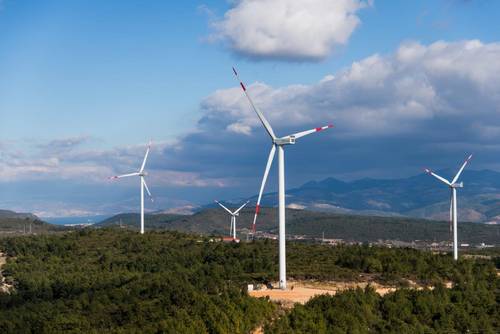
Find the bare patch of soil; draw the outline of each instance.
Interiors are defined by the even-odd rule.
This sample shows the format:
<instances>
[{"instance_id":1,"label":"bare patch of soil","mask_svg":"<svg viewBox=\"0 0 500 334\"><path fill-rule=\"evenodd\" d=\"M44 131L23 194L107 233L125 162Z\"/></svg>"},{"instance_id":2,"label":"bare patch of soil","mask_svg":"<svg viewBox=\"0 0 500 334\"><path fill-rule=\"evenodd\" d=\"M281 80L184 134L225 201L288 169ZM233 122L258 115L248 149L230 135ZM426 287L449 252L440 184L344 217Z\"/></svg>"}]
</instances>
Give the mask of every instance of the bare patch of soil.
<instances>
[{"instance_id":1,"label":"bare patch of soil","mask_svg":"<svg viewBox=\"0 0 500 334\"><path fill-rule=\"evenodd\" d=\"M272 301L278 303L285 308L292 308L295 303L304 304L315 296L325 294L334 295L345 290L359 288L364 289L368 286L374 288L376 292L382 296L388 293L395 291L399 287L388 285L384 285L373 281L357 282L331 281L324 282L308 281L289 281L287 290L275 289L269 289L264 286L260 289L249 292L249 295L255 297L268 297ZM408 279L409 288L419 290L425 288ZM446 282L446 287L451 288L451 282Z\"/></svg>"},{"instance_id":2,"label":"bare patch of soil","mask_svg":"<svg viewBox=\"0 0 500 334\"><path fill-rule=\"evenodd\" d=\"M13 286L12 285L5 282L5 278L2 274L2 268L3 266L6 262L6 255L5 257L4 253L0 252L0 292L5 292L9 293L13 288Z\"/></svg>"}]
</instances>

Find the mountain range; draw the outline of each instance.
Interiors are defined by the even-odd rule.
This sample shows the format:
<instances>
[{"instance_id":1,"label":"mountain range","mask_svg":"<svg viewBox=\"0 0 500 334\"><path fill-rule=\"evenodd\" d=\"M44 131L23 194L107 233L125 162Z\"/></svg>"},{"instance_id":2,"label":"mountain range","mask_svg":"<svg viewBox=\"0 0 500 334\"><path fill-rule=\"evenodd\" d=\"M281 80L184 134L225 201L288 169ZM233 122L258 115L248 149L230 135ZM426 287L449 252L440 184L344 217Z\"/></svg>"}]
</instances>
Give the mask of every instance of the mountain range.
<instances>
[{"instance_id":1,"label":"mountain range","mask_svg":"<svg viewBox=\"0 0 500 334\"><path fill-rule=\"evenodd\" d=\"M411 177L398 179L374 179L368 178L347 182L332 178L328 178L321 181L311 181L297 188L288 189L286 193L287 208L342 213L390 216L404 216L440 220L449 220L450 189L426 173ZM461 179L464 183L464 188L458 190L458 212L460 221L500 223L500 173L489 170L463 172ZM261 206L276 207L278 202L277 193L265 193L262 198ZM453 174L451 170L439 170L438 174L451 180ZM255 203L257 195L248 199ZM240 201L229 201L226 203L235 203Z\"/></svg>"}]
</instances>

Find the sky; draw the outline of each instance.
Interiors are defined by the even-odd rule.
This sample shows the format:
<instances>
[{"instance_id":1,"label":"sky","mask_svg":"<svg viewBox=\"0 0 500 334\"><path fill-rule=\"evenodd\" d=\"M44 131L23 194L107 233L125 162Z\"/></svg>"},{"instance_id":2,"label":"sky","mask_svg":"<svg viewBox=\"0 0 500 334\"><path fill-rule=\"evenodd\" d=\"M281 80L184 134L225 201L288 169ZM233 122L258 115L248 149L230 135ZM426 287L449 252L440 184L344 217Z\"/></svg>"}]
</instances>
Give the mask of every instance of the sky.
<instances>
[{"instance_id":1,"label":"sky","mask_svg":"<svg viewBox=\"0 0 500 334\"><path fill-rule=\"evenodd\" d=\"M302 139L298 144L286 148L286 187L296 187L308 181L332 177L342 179L407 177L421 173L423 167L456 168L469 152L476 154L471 168L500 170L500 46L498 25L500 2L491 0L430 0L426 1L340 0L124 1L72 0L0 0L0 207L50 217L107 214L138 210L139 180L109 181L106 177L138 170L148 142L152 140L147 180L156 202L147 204L147 211L187 209L219 199L236 200L257 194L271 142L248 103L230 69L235 66L256 103L280 136L332 123L334 128ZM275 165L265 190L276 190Z\"/></svg>"}]
</instances>

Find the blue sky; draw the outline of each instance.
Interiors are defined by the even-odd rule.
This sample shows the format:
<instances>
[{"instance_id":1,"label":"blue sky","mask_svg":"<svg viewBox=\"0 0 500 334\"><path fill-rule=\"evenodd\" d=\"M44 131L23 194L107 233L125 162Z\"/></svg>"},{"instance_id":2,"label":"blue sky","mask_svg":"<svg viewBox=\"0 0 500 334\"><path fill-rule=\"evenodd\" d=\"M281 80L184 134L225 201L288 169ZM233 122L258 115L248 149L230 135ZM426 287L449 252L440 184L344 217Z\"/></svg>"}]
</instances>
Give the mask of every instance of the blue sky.
<instances>
[{"instance_id":1,"label":"blue sky","mask_svg":"<svg viewBox=\"0 0 500 334\"><path fill-rule=\"evenodd\" d=\"M152 191L160 197L156 209L210 202L214 196L231 199L256 193L268 150L266 139L236 86L230 67L236 65L244 80L255 89L256 99L281 134L333 121L338 128L322 137L308 139L302 148L297 145L287 157L288 186L295 186L311 179L333 176L341 178L406 176L420 172L418 165L425 163L441 167L457 164L470 149L485 148L475 167L498 169L500 162L493 157L497 151L498 92L496 82L479 65L498 50L499 1L381 1L341 0L336 7L326 0L313 0L305 20L293 21L294 11L302 11L296 0L275 0L259 5L259 1L28 1L2 0L0 10L0 173L0 207L52 215L103 213L134 209L136 193L133 181L111 185L101 180L106 173L122 173L136 168L149 137L156 143L151 160ZM460 62L469 72L432 67L463 54L472 45L478 50L467 53ZM398 99L391 95L390 83L400 80L413 94L400 93ZM428 51L414 62L397 56L403 51L413 52ZM457 114L471 106L481 107L484 113L474 122L471 113ZM311 167L307 159L317 155L324 157L320 164ZM389 144L392 154L380 161L376 158ZM353 73L361 68L367 79L359 83ZM376 68L391 69L391 73L379 79ZM456 129L461 129L444 137L443 128ZM309 18L316 28L300 27ZM271 43L258 33L263 31L274 38ZM327 100L328 110L313 111ZM498 58L493 56L492 71L499 68ZM427 141L421 144L418 137L424 133ZM475 127L464 129L460 125L473 123ZM405 108L417 110L409 117ZM446 47L433 46L440 40ZM427 79L418 82L423 72ZM469 41L479 40L480 47Z\"/></svg>"}]
</instances>

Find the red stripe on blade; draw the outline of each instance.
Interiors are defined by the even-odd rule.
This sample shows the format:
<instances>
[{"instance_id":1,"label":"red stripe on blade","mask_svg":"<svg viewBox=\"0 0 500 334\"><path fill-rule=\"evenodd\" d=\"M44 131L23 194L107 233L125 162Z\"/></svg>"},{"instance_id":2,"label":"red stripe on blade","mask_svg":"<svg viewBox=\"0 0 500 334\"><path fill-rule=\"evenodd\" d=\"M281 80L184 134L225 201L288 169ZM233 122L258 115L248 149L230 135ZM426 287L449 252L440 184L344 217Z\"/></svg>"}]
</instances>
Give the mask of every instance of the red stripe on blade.
<instances>
[{"instance_id":1,"label":"red stripe on blade","mask_svg":"<svg viewBox=\"0 0 500 334\"><path fill-rule=\"evenodd\" d=\"M258 214L259 214L260 210L260 205L256 205L256 208L255 213Z\"/></svg>"},{"instance_id":2,"label":"red stripe on blade","mask_svg":"<svg viewBox=\"0 0 500 334\"><path fill-rule=\"evenodd\" d=\"M314 130L319 131L323 130L322 129L321 127L318 127Z\"/></svg>"}]
</instances>

